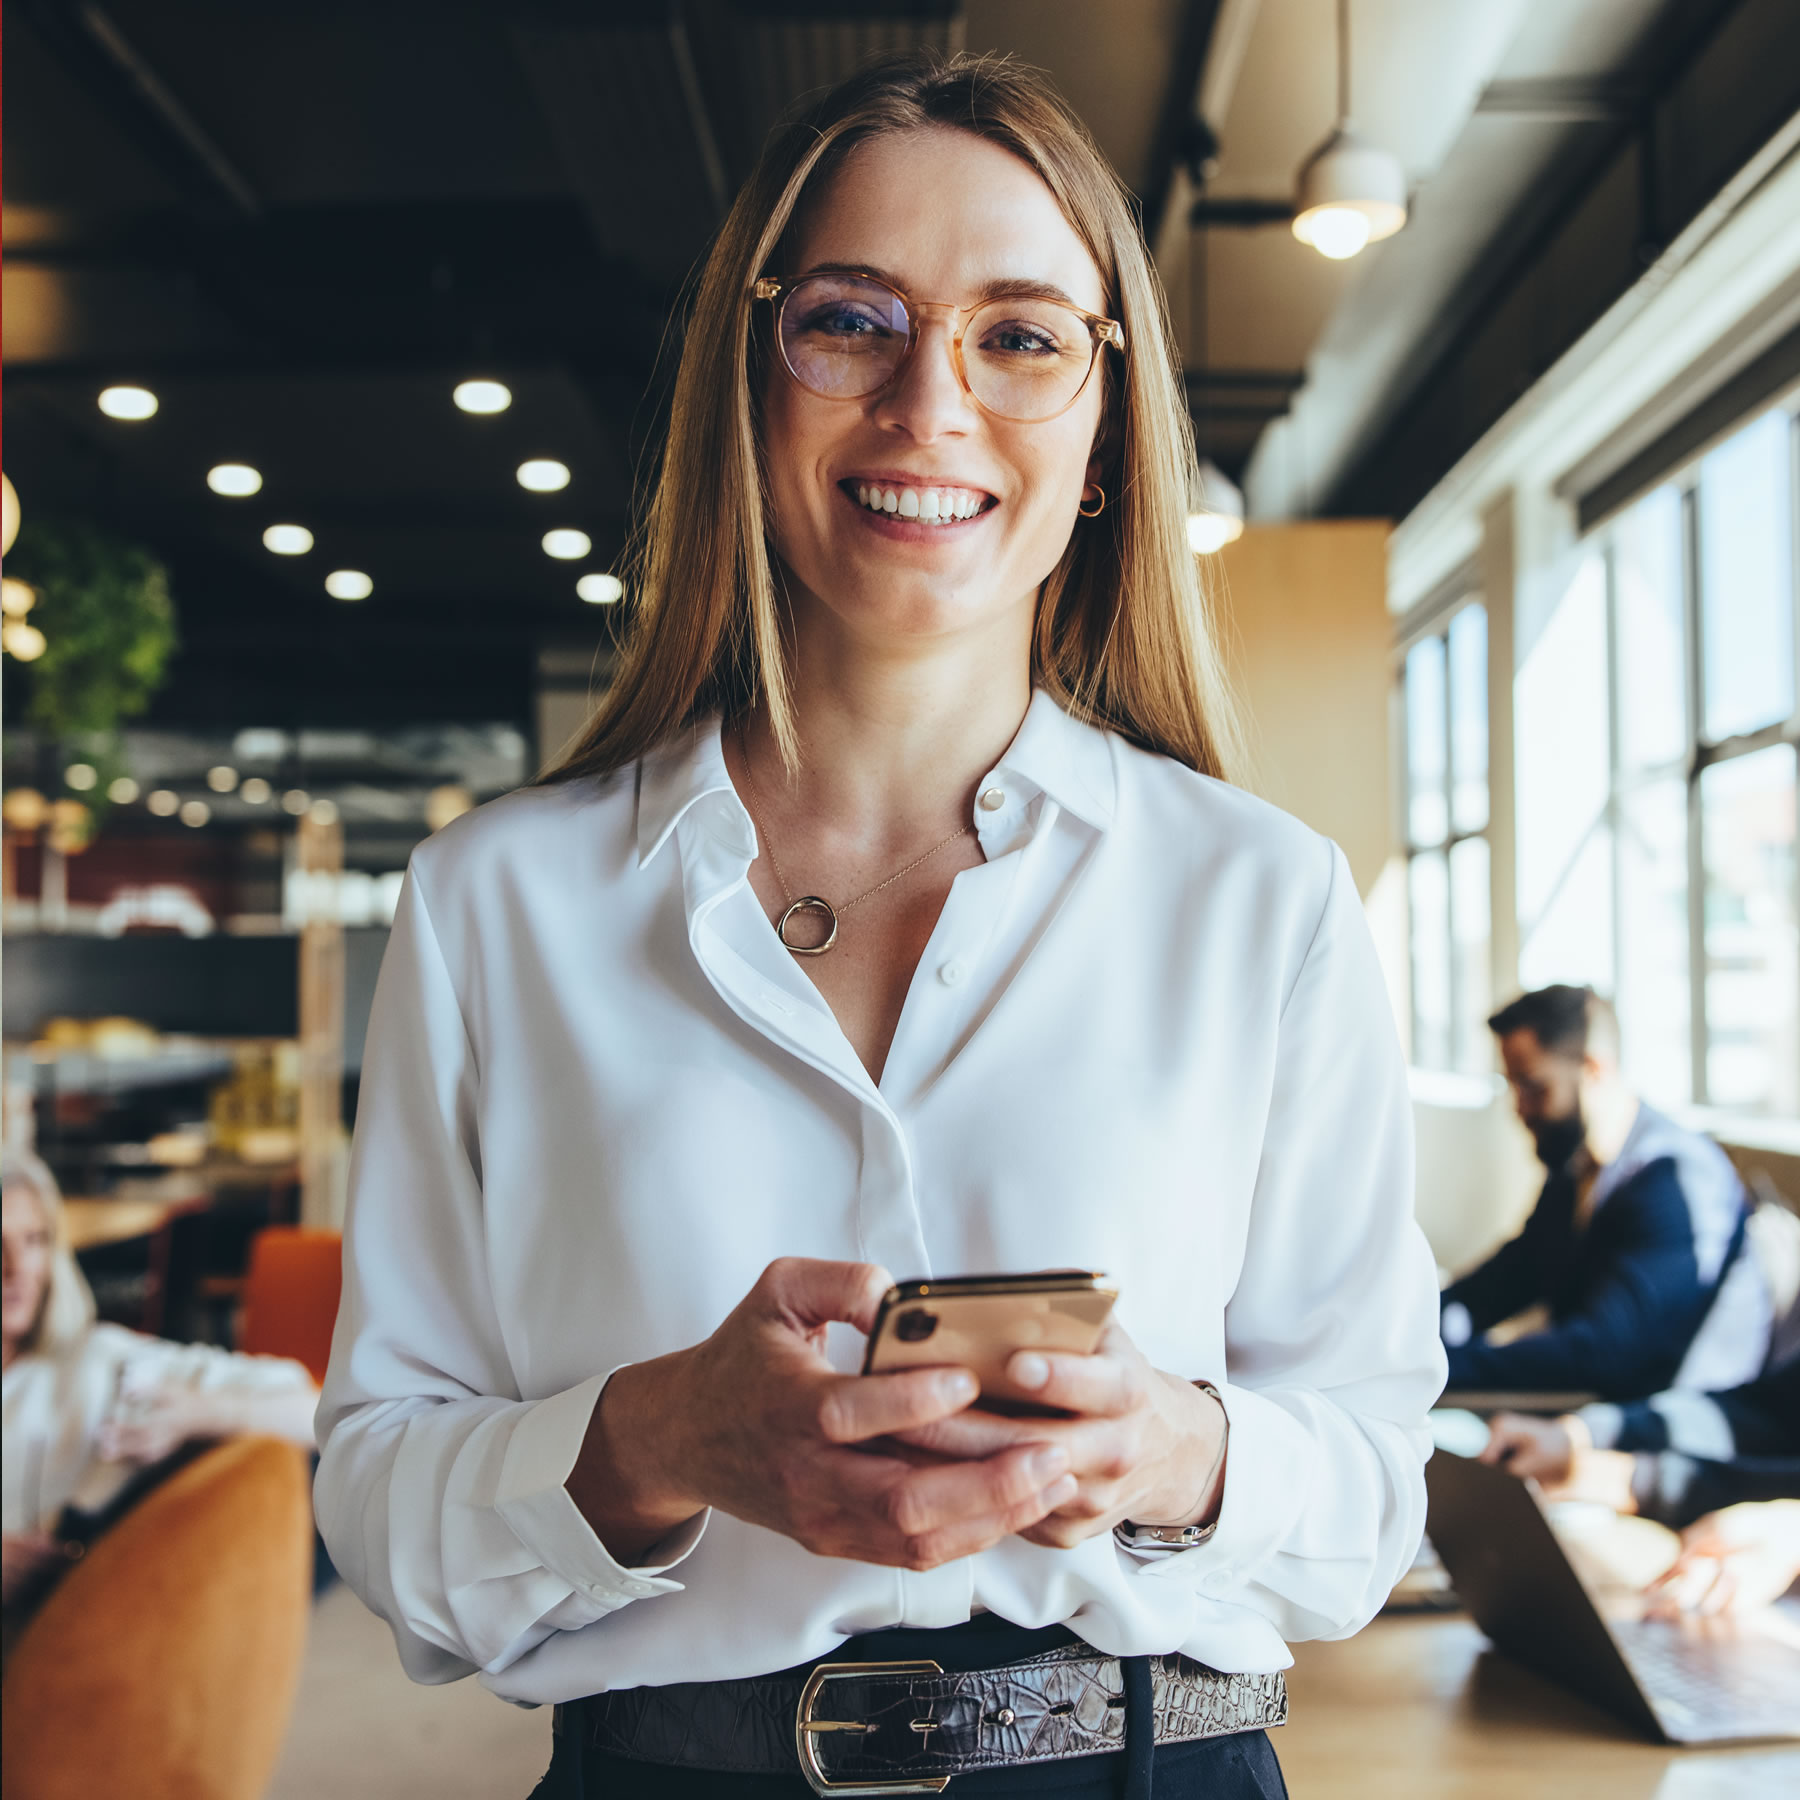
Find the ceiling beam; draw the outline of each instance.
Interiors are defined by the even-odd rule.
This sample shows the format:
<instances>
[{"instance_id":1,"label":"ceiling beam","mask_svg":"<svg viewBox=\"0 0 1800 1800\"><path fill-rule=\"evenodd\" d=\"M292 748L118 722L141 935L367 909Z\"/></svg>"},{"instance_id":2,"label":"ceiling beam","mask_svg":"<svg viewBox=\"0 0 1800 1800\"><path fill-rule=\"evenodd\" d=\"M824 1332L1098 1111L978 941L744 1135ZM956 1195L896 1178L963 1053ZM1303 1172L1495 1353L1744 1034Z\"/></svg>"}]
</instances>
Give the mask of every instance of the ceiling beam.
<instances>
[{"instance_id":1,"label":"ceiling beam","mask_svg":"<svg viewBox=\"0 0 1800 1800\"><path fill-rule=\"evenodd\" d=\"M1187 0L1160 112L1151 142L1146 183L1142 195L1142 228L1147 244L1156 245L1174 189L1177 170L1188 154L1198 117L1199 89L1223 0Z\"/></svg>"}]
</instances>

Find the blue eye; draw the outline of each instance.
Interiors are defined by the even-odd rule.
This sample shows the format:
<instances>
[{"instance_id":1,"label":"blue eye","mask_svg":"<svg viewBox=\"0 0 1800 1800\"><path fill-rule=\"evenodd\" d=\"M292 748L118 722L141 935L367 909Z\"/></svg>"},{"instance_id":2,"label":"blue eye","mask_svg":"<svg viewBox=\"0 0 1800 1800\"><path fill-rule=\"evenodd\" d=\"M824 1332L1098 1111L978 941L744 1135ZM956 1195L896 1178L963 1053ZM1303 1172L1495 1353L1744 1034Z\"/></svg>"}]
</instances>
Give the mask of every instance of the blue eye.
<instances>
[{"instance_id":1,"label":"blue eye","mask_svg":"<svg viewBox=\"0 0 1800 1800\"><path fill-rule=\"evenodd\" d=\"M855 306L840 303L818 309L805 317L800 324L800 329L806 332L838 337L886 335L886 329L881 322Z\"/></svg>"},{"instance_id":2,"label":"blue eye","mask_svg":"<svg viewBox=\"0 0 1800 1800\"><path fill-rule=\"evenodd\" d=\"M984 335L981 348L1009 355L1032 357L1052 357L1060 353L1062 346L1052 337L1040 329L1024 323L1009 323L995 328Z\"/></svg>"}]
</instances>

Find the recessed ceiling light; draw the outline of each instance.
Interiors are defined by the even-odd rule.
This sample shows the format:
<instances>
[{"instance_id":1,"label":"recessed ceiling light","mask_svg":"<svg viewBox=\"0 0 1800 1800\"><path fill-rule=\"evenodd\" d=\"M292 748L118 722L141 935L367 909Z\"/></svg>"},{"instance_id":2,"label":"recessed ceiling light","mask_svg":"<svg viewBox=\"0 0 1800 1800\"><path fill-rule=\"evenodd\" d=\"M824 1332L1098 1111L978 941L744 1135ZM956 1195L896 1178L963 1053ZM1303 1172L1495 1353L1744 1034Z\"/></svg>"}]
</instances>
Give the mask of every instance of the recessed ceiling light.
<instances>
[{"instance_id":1,"label":"recessed ceiling light","mask_svg":"<svg viewBox=\"0 0 1800 1800\"><path fill-rule=\"evenodd\" d=\"M364 572L352 570L337 570L327 575L324 586L329 595L341 601L359 601L368 598L374 589L372 579Z\"/></svg>"},{"instance_id":2,"label":"recessed ceiling light","mask_svg":"<svg viewBox=\"0 0 1800 1800\"><path fill-rule=\"evenodd\" d=\"M217 765L208 770L206 778L208 786L216 793L224 794L234 791L238 784L239 779L238 772L229 765Z\"/></svg>"},{"instance_id":3,"label":"recessed ceiling light","mask_svg":"<svg viewBox=\"0 0 1800 1800\"><path fill-rule=\"evenodd\" d=\"M118 805L129 805L137 799L140 791L138 782L129 776L118 776L110 783L107 791L109 800Z\"/></svg>"},{"instance_id":4,"label":"recessed ceiling light","mask_svg":"<svg viewBox=\"0 0 1800 1800\"><path fill-rule=\"evenodd\" d=\"M506 410L512 402L512 392L502 383L489 379L471 379L459 383L453 391L453 401L460 409L473 414L494 414Z\"/></svg>"},{"instance_id":5,"label":"recessed ceiling light","mask_svg":"<svg viewBox=\"0 0 1800 1800\"><path fill-rule=\"evenodd\" d=\"M139 421L150 418L157 412L159 403L156 395L145 388L128 385L106 387L97 398L100 410L108 416L118 420Z\"/></svg>"},{"instance_id":6,"label":"recessed ceiling light","mask_svg":"<svg viewBox=\"0 0 1800 1800\"><path fill-rule=\"evenodd\" d=\"M263 484L260 472L251 466L239 463L221 463L208 470L206 479L208 487L215 493L227 497L247 497L259 492Z\"/></svg>"},{"instance_id":7,"label":"recessed ceiling light","mask_svg":"<svg viewBox=\"0 0 1800 1800\"><path fill-rule=\"evenodd\" d=\"M587 573L577 581L576 590L579 597L590 604L607 605L614 604L622 598L625 586L618 576L608 573Z\"/></svg>"},{"instance_id":8,"label":"recessed ceiling light","mask_svg":"<svg viewBox=\"0 0 1800 1800\"><path fill-rule=\"evenodd\" d=\"M179 811L181 822L190 827L197 828L203 826L210 820L211 814L210 808L206 802L194 798L182 804Z\"/></svg>"},{"instance_id":9,"label":"recessed ceiling light","mask_svg":"<svg viewBox=\"0 0 1800 1800\"><path fill-rule=\"evenodd\" d=\"M266 548L277 555L301 555L310 551L314 543L313 534L305 527L292 524L276 524L267 528L263 535L263 542Z\"/></svg>"},{"instance_id":10,"label":"recessed ceiling light","mask_svg":"<svg viewBox=\"0 0 1800 1800\"><path fill-rule=\"evenodd\" d=\"M296 788L289 790L283 794L281 803L283 810L291 815L298 816L306 812L311 803L311 798L305 790Z\"/></svg>"},{"instance_id":11,"label":"recessed ceiling light","mask_svg":"<svg viewBox=\"0 0 1800 1800\"><path fill-rule=\"evenodd\" d=\"M566 465L554 459L529 459L517 468L516 477L522 487L535 492L552 492L561 490L569 484L572 474Z\"/></svg>"},{"instance_id":12,"label":"recessed ceiling light","mask_svg":"<svg viewBox=\"0 0 1800 1800\"><path fill-rule=\"evenodd\" d=\"M542 539L542 547L549 556L564 560L574 560L588 556L592 547L591 540L587 534L577 529L569 528L558 528L545 533Z\"/></svg>"},{"instance_id":13,"label":"recessed ceiling light","mask_svg":"<svg viewBox=\"0 0 1800 1800\"><path fill-rule=\"evenodd\" d=\"M65 784L74 791L89 791L97 785L98 774L93 765L85 762L76 762L66 768L64 774Z\"/></svg>"},{"instance_id":14,"label":"recessed ceiling light","mask_svg":"<svg viewBox=\"0 0 1800 1800\"><path fill-rule=\"evenodd\" d=\"M178 811L180 804L179 796L173 790L160 789L151 792L146 802L149 811L155 815L165 817L174 815Z\"/></svg>"},{"instance_id":15,"label":"recessed ceiling light","mask_svg":"<svg viewBox=\"0 0 1800 1800\"><path fill-rule=\"evenodd\" d=\"M253 776L243 782L239 791L241 799L250 804L259 805L269 802L272 794L271 784L263 777Z\"/></svg>"},{"instance_id":16,"label":"recessed ceiling light","mask_svg":"<svg viewBox=\"0 0 1800 1800\"><path fill-rule=\"evenodd\" d=\"M307 814L317 825L328 826L337 822L340 816L337 804L329 798L320 798L312 802Z\"/></svg>"}]
</instances>

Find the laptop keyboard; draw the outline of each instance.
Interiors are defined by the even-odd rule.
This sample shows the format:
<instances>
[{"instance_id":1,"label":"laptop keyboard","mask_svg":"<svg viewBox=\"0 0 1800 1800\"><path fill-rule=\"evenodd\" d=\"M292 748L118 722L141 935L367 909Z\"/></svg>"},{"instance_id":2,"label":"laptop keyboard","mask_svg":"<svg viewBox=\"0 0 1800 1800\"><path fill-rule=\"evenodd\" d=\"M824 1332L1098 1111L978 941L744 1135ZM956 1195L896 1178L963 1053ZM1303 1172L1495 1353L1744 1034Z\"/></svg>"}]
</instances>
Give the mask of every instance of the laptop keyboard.
<instances>
[{"instance_id":1,"label":"laptop keyboard","mask_svg":"<svg viewBox=\"0 0 1800 1800\"><path fill-rule=\"evenodd\" d=\"M1676 1625L1648 1622L1613 1628L1633 1670L1673 1736L1741 1734L1800 1736L1800 1651L1761 1634L1715 1639Z\"/></svg>"}]
</instances>

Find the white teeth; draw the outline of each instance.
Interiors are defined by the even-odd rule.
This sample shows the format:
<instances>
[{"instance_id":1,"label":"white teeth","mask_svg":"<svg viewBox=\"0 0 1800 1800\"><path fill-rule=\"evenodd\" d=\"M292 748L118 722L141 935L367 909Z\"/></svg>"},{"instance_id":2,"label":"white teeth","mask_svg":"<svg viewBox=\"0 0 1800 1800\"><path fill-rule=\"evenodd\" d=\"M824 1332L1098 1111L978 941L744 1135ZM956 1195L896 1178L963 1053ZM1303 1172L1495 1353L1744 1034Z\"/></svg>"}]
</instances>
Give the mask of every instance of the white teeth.
<instances>
[{"instance_id":1,"label":"white teeth","mask_svg":"<svg viewBox=\"0 0 1800 1800\"><path fill-rule=\"evenodd\" d=\"M975 516L983 510L984 496L970 490L894 488L859 482L854 489L858 503L872 510L919 522L944 524Z\"/></svg>"}]
</instances>

